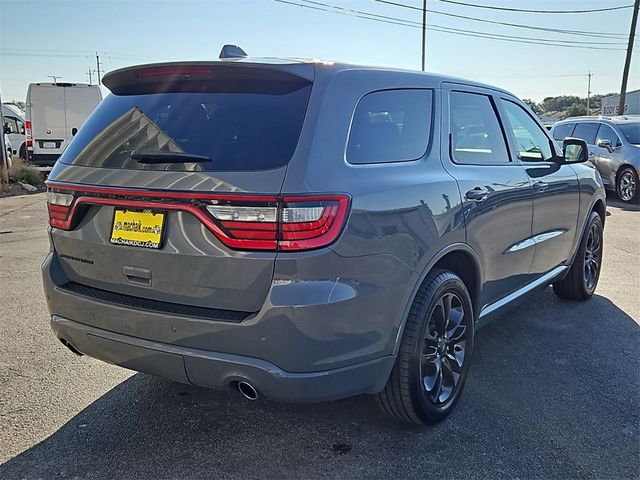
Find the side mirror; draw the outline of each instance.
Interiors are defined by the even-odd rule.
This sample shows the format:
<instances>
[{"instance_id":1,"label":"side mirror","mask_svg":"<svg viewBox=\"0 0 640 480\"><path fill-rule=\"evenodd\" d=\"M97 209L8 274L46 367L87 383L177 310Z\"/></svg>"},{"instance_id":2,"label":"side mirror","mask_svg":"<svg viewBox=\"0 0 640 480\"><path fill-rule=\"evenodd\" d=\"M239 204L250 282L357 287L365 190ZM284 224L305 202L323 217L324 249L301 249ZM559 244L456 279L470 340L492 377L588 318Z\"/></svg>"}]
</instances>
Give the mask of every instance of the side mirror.
<instances>
[{"instance_id":1,"label":"side mirror","mask_svg":"<svg viewBox=\"0 0 640 480\"><path fill-rule=\"evenodd\" d=\"M609 152L609 153L613 152L613 150L612 145L610 140L606 140L602 139L604 140L600 140L597 142L597 146L603 148L607 149Z\"/></svg>"},{"instance_id":2,"label":"side mirror","mask_svg":"<svg viewBox=\"0 0 640 480\"><path fill-rule=\"evenodd\" d=\"M588 161L589 154L587 142L579 138L566 137L563 142L563 159L565 163L582 163Z\"/></svg>"}]
</instances>

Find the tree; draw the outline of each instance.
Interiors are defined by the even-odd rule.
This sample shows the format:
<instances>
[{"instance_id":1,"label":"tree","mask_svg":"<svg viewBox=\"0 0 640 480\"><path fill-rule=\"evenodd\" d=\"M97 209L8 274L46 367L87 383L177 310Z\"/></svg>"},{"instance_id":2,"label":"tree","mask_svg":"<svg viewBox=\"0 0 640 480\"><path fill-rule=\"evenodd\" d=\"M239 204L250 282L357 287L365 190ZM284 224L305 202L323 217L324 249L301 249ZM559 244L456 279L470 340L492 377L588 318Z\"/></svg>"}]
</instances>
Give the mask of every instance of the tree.
<instances>
[{"instance_id":1,"label":"tree","mask_svg":"<svg viewBox=\"0 0 640 480\"><path fill-rule=\"evenodd\" d=\"M12 101L6 103L12 103L19 107L20 109L24 111L25 109L25 102L16 100L12 100Z\"/></svg>"},{"instance_id":2,"label":"tree","mask_svg":"<svg viewBox=\"0 0 640 480\"><path fill-rule=\"evenodd\" d=\"M587 114L586 105L577 102L573 104L566 110L565 114L565 118L585 115Z\"/></svg>"},{"instance_id":3,"label":"tree","mask_svg":"<svg viewBox=\"0 0 640 480\"><path fill-rule=\"evenodd\" d=\"M540 105L534 101L530 99L523 99L523 102L527 104L532 110L534 113L538 114L538 115L542 113L543 111Z\"/></svg>"}]
</instances>

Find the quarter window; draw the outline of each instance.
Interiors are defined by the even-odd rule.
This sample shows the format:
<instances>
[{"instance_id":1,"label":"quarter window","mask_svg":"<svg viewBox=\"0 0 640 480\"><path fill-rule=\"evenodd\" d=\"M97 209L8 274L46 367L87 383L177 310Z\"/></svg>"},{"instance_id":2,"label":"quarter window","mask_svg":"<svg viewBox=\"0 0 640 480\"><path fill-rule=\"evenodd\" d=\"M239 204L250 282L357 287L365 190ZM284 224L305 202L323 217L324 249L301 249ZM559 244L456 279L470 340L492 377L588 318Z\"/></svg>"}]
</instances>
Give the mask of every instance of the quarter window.
<instances>
[{"instance_id":1,"label":"quarter window","mask_svg":"<svg viewBox=\"0 0 640 480\"><path fill-rule=\"evenodd\" d=\"M459 92L452 92L450 96L450 116L451 152L453 160L458 163L469 164L502 164L510 162L504 138L491 99L485 95Z\"/></svg>"},{"instance_id":2,"label":"quarter window","mask_svg":"<svg viewBox=\"0 0 640 480\"><path fill-rule=\"evenodd\" d=\"M599 128L596 140L596 144L600 143L601 140L609 141L612 147L615 148L622 144L621 143L620 139L614 130L609 125L605 124L601 124Z\"/></svg>"},{"instance_id":3,"label":"quarter window","mask_svg":"<svg viewBox=\"0 0 640 480\"><path fill-rule=\"evenodd\" d=\"M576 124L572 123L568 123L564 124L556 125L553 131L553 138L561 143L565 138L572 136L573 130Z\"/></svg>"},{"instance_id":4,"label":"quarter window","mask_svg":"<svg viewBox=\"0 0 640 480\"><path fill-rule=\"evenodd\" d=\"M360 100L355 111L347 148L347 162L354 164L360 164L411 161L421 158L426 152L430 137L432 113L432 90L391 90L369 93Z\"/></svg>"},{"instance_id":5,"label":"quarter window","mask_svg":"<svg viewBox=\"0 0 640 480\"><path fill-rule=\"evenodd\" d=\"M524 161L544 161L551 160L554 155L552 149L550 140L544 131L531 117L523 108L513 102L506 100L502 100L502 104L515 139L517 152L520 159Z\"/></svg>"},{"instance_id":6,"label":"quarter window","mask_svg":"<svg viewBox=\"0 0 640 480\"><path fill-rule=\"evenodd\" d=\"M577 124L575 129L573 133L573 137L579 138L584 140L591 145L595 145L595 140L599 125L597 123L587 122L582 122Z\"/></svg>"}]
</instances>

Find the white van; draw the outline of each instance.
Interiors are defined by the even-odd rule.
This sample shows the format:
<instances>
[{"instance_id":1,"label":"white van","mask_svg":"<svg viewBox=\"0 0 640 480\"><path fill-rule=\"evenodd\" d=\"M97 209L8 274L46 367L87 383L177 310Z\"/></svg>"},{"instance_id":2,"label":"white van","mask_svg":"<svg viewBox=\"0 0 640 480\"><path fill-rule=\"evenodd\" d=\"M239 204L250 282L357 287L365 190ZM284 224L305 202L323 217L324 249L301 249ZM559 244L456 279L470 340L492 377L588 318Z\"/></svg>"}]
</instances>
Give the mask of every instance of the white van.
<instances>
[{"instance_id":1,"label":"white van","mask_svg":"<svg viewBox=\"0 0 640 480\"><path fill-rule=\"evenodd\" d=\"M2 103L2 114L4 126L4 131L7 135L9 141L12 146L12 155L19 155L21 159L26 159L26 145L25 122L24 113L17 105L9 103Z\"/></svg>"},{"instance_id":2,"label":"white van","mask_svg":"<svg viewBox=\"0 0 640 480\"><path fill-rule=\"evenodd\" d=\"M101 91L97 85L69 83L33 83L28 86L26 102L26 112L27 160L38 166L52 166L64 150L72 138L90 114L102 99Z\"/></svg>"}]
</instances>

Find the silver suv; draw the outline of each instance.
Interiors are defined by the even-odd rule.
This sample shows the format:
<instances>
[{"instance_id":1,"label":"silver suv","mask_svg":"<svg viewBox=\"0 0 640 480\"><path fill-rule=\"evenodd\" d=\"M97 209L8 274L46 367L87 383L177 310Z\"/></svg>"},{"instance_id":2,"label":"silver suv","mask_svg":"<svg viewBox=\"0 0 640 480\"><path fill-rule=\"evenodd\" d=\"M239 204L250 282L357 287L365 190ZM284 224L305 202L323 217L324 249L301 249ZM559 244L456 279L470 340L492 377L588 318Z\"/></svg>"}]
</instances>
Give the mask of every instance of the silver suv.
<instances>
[{"instance_id":1,"label":"silver suv","mask_svg":"<svg viewBox=\"0 0 640 480\"><path fill-rule=\"evenodd\" d=\"M554 125L552 132L554 139L560 143L567 137L583 138L589 146L589 158L601 174L605 187L610 190L615 190L621 200L631 202L638 200L640 168L640 116L619 116L615 117L577 117L564 120Z\"/></svg>"}]
</instances>

